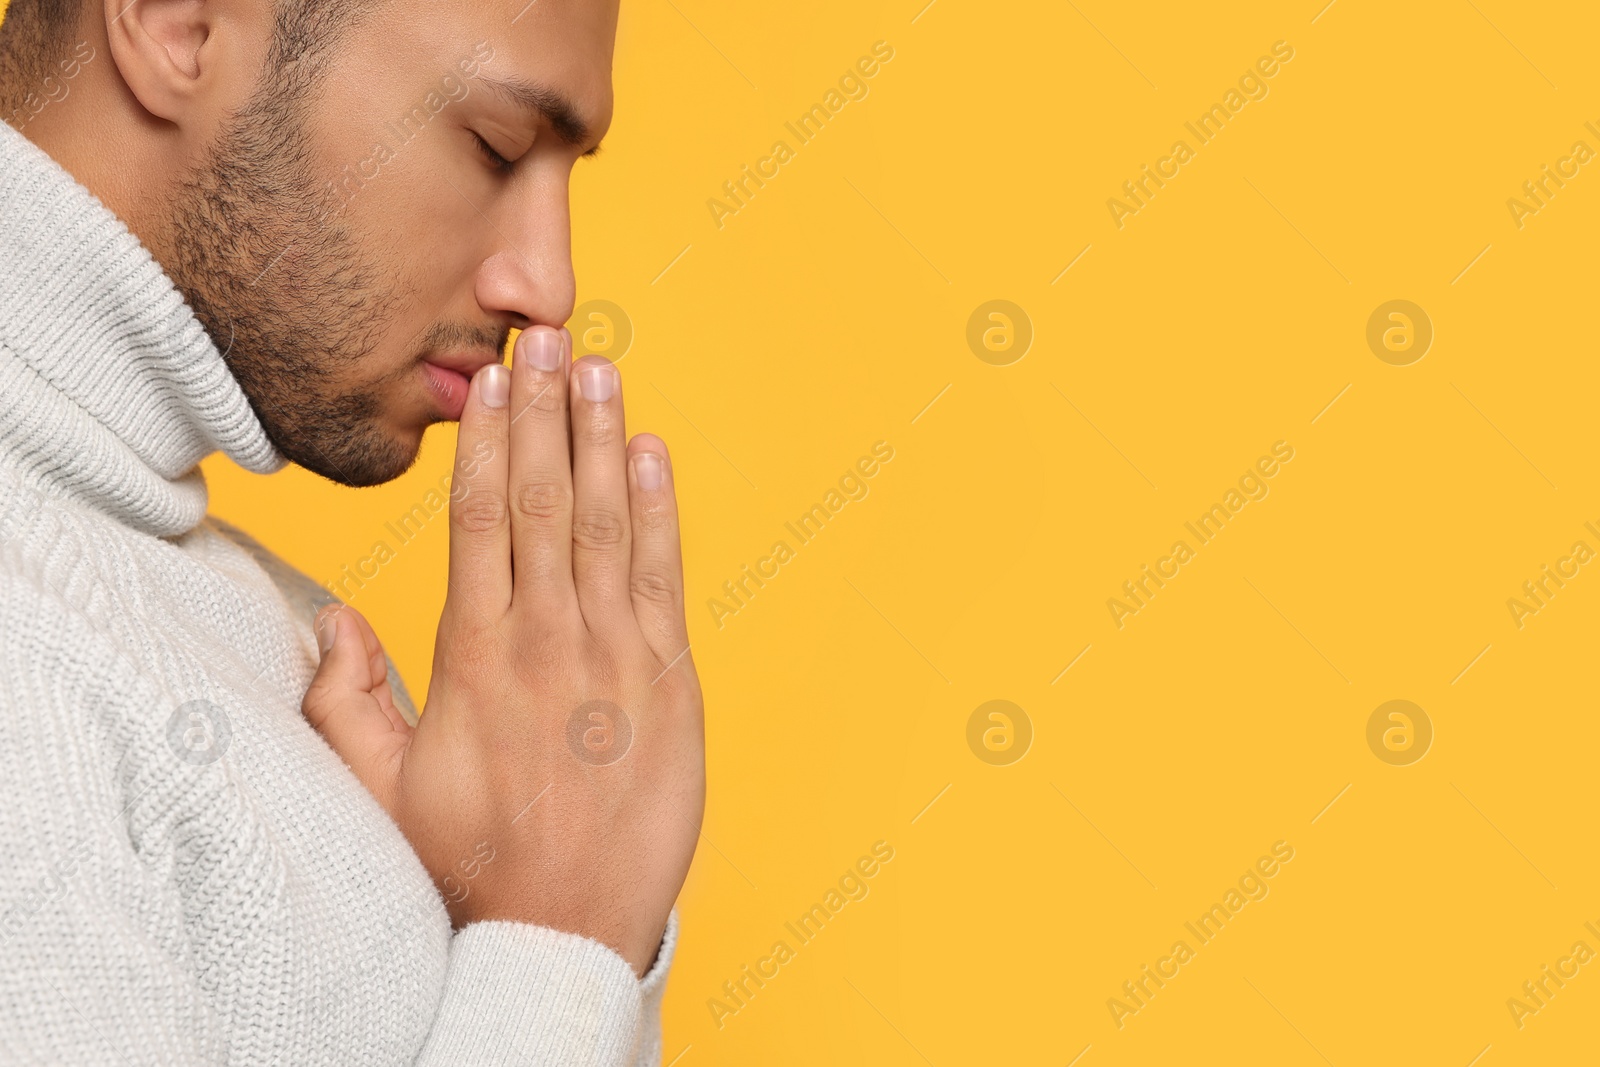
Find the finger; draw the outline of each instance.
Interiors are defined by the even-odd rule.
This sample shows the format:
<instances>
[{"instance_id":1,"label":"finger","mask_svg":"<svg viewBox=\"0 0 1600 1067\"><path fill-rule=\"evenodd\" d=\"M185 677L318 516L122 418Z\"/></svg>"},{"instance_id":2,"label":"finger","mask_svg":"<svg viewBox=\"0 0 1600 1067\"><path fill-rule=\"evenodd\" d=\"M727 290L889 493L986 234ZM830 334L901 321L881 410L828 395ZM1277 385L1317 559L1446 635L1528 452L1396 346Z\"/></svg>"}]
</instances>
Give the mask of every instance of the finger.
<instances>
[{"instance_id":1,"label":"finger","mask_svg":"<svg viewBox=\"0 0 1600 1067\"><path fill-rule=\"evenodd\" d=\"M347 607L344 612L353 618L362 637L367 658L370 692L397 731L409 733L411 728L395 705L389 681L388 659L380 641L368 620L355 609Z\"/></svg>"},{"instance_id":2,"label":"finger","mask_svg":"<svg viewBox=\"0 0 1600 1067\"><path fill-rule=\"evenodd\" d=\"M526 329L517 339L513 357L509 436L510 444L509 492L514 570L513 600L530 604L542 617L571 610L576 603L571 570L572 477L568 440L568 350L562 333L546 325Z\"/></svg>"},{"instance_id":3,"label":"finger","mask_svg":"<svg viewBox=\"0 0 1600 1067\"><path fill-rule=\"evenodd\" d=\"M506 505L508 454L506 440L511 372L506 367L495 363L480 370L473 379L461 419L450 494L449 590L446 609L458 608L471 615L499 618L511 601L510 527Z\"/></svg>"},{"instance_id":4,"label":"finger","mask_svg":"<svg viewBox=\"0 0 1600 1067\"><path fill-rule=\"evenodd\" d=\"M315 623L322 661L302 701L302 714L381 803L387 803L412 731L403 721L396 722L384 709L374 691L371 650L366 637L376 638L359 614L341 603L322 610Z\"/></svg>"},{"instance_id":5,"label":"finger","mask_svg":"<svg viewBox=\"0 0 1600 1067\"><path fill-rule=\"evenodd\" d=\"M665 667L680 658L689 645L686 626L679 523L670 461L664 441L654 435L640 434L627 447L632 537L630 592L634 613L647 643Z\"/></svg>"},{"instance_id":6,"label":"finger","mask_svg":"<svg viewBox=\"0 0 1600 1067\"><path fill-rule=\"evenodd\" d=\"M587 357L573 364L572 421L574 495L572 533L573 574L580 608L591 630L619 624L627 615L631 533L625 464L624 419L619 373L605 357Z\"/></svg>"}]
</instances>

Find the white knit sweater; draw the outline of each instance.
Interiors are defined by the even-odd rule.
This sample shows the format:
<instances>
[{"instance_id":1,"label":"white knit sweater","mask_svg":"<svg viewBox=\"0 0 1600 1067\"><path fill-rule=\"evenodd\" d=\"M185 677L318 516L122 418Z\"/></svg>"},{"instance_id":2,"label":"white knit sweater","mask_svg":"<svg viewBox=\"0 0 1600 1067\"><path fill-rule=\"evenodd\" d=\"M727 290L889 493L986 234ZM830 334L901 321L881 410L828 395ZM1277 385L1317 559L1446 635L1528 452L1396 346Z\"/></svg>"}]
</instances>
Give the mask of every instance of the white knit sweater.
<instances>
[{"instance_id":1,"label":"white knit sweater","mask_svg":"<svg viewBox=\"0 0 1600 1067\"><path fill-rule=\"evenodd\" d=\"M659 1003L677 932L674 918L653 971L641 983L618 953L579 936L519 923L483 922L453 933L439 893L398 828L300 715L299 704L319 660L310 619L328 595L240 532L205 516L207 492L197 462L219 448L247 469L267 473L282 465L226 364L158 264L114 215L23 135L0 122L0 1063L89 1064L634 1064L660 1061Z\"/></svg>"}]
</instances>

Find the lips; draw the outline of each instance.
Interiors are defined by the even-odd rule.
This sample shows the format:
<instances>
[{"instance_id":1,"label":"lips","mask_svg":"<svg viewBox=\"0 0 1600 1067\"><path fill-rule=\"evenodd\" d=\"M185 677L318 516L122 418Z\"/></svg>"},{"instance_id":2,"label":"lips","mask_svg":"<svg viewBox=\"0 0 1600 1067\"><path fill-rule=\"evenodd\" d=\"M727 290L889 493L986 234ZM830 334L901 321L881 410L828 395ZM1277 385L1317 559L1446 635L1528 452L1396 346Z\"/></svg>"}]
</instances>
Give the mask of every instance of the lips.
<instances>
[{"instance_id":1,"label":"lips","mask_svg":"<svg viewBox=\"0 0 1600 1067\"><path fill-rule=\"evenodd\" d=\"M437 401L440 415L448 421L459 421L465 406L472 376L483 367L500 361L499 354L463 354L442 355L423 361L422 370L426 385Z\"/></svg>"}]
</instances>

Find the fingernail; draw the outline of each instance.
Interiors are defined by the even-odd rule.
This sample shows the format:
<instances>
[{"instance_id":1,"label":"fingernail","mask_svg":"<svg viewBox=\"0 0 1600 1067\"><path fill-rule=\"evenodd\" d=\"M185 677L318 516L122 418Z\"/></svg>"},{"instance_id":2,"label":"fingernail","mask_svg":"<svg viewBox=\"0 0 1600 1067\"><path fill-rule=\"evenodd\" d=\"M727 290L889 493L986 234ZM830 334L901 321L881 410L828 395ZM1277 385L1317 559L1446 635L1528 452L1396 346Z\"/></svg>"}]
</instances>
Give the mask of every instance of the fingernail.
<instances>
[{"instance_id":1,"label":"fingernail","mask_svg":"<svg viewBox=\"0 0 1600 1067\"><path fill-rule=\"evenodd\" d=\"M324 657L332 650L337 634L337 610L325 614L318 620L316 628L320 654Z\"/></svg>"},{"instance_id":2,"label":"fingernail","mask_svg":"<svg viewBox=\"0 0 1600 1067\"><path fill-rule=\"evenodd\" d=\"M609 400L614 393L616 381L616 372L609 362L589 365L580 372L580 388L585 399L593 403L600 403Z\"/></svg>"},{"instance_id":3,"label":"fingernail","mask_svg":"<svg viewBox=\"0 0 1600 1067\"><path fill-rule=\"evenodd\" d=\"M497 409L505 407L508 402L510 385L509 372L503 364L494 364L486 367L480 372L481 376L480 395L486 407Z\"/></svg>"},{"instance_id":4,"label":"fingernail","mask_svg":"<svg viewBox=\"0 0 1600 1067\"><path fill-rule=\"evenodd\" d=\"M573 348L573 339L569 329L563 325L559 331L564 340L566 356L570 359Z\"/></svg>"},{"instance_id":5,"label":"fingernail","mask_svg":"<svg viewBox=\"0 0 1600 1067\"><path fill-rule=\"evenodd\" d=\"M544 373L559 369L564 353L564 343L558 332L546 329L539 329L524 332L523 351L534 368Z\"/></svg>"},{"instance_id":6,"label":"fingernail","mask_svg":"<svg viewBox=\"0 0 1600 1067\"><path fill-rule=\"evenodd\" d=\"M658 489L662 483L663 467L661 458L655 454L646 452L634 456L634 467L638 485L642 491L652 491Z\"/></svg>"}]
</instances>

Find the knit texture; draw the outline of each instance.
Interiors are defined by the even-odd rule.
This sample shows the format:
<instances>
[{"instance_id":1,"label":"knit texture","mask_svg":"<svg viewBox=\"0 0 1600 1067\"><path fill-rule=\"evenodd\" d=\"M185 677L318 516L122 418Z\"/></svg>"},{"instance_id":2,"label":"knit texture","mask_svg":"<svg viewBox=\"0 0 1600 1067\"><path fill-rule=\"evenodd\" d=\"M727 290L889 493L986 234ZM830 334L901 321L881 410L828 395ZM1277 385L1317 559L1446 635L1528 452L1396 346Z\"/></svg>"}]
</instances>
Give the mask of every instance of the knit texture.
<instances>
[{"instance_id":1,"label":"knit texture","mask_svg":"<svg viewBox=\"0 0 1600 1067\"><path fill-rule=\"evenodd\" d=\"M397 827L298 711L319 659L310 620L329 595L241 532L209 517L199 460L219 449L248 470L267 473L283 465L218 351L157 263L115 216L23 135L0 124L0 651L0 1063L631 1065L660 1062L659 1005L677 934L673 916L656 965L641 983L617 952L577 935L517 923L483 922L453 933L441 896ZM409 718L415 711L391 665L391 680Z\"/></svg>"}]
</instances>

